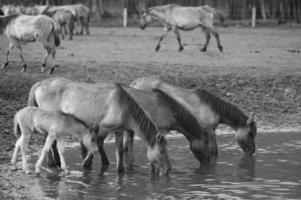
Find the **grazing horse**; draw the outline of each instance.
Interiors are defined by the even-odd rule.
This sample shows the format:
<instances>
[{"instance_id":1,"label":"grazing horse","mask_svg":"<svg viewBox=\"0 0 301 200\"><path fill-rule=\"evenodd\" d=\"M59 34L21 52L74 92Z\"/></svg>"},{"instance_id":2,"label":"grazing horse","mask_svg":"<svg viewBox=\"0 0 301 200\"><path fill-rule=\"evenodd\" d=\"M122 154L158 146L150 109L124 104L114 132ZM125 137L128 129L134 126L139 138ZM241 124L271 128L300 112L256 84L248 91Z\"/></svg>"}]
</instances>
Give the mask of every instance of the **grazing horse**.
<instances>
[{"instance_id":1,"label":"grazing horse","mask_svg":"<svg viewBox=\"0 0 301 200\"><path fill-rule=\"evenodd\" d=\"M110 83L105 83L96 86L84 83L74 82L68 79L62 78L53 78L44 80L35 84L30 91L29 101L29 105L34 105L46 110L60 111L68 114L72 114L83 121L88 124L95 124L99 127L98 138L98 146L102 159L103 164L108 164L108 160L103 148L103 142L109 132L114 132L118 136L122 130L134 130L138 135L148 146L148 158L151 162L152 171L157 173L159 168L163 168L163 174L168 174L171 168L166 148L166 142L161 132L153 120L136 102L128 92L121 85ZM86 158L87 152L84 150L81 157ZM118 166L119 171L121 167Z\"/></svg>"},{"instance_id":2,"label":"grazing horse","mask_svg":"<svg viewBox=\"0 0 301 200\"><path fill-rule=\"evenodd\" d=\"M81 22L81 29L80 33L82 36L84 29L86 30L86 34L88 35L90 34L89 29L90 13L90 9L86 6L82 4L74 4L72 5L53 6L52 6L47 10L51 12L59 10L61 10L61 9L70 11L73 15L76 22ZM76 23L75 29L76 33L78 32L77 29L77 25Z\"/></svg>"},{"instance_id":3,"label":"grazing horse","mask_svg":"<svg viewBox=\"0 0 301 200\"><path fill-rule=\"evenodd\" d=\"M9 41L9 47L6 54L6 59L5 63L0 68L6 68L9 63L8 58L12 50L16 46L19 50L19 54L23 64L22 72L25 72L27 66L24 59L22 49L22 45L25 45L26 43L38 41L41 45L47 52L44 58L42 66L42 72L44 72L47 60L47 58L52 54L53 61L53 65L49 72L52 73L55 69L57 67L55 63L55 56L56 52L55 48L59 46L60 42L57 26L55 21L48 17L44 15L31 16L27 15L18 14L14 14L8 16L0 17L0 33L5 32L6 35Z\"/></svg>"},{"instance_id":4,"label":"grazing horse","mask_svg":"<svg viewBox=\"0 0 301 200\"><path fill-rule=\"evenodd\" d=\"M206 51L210 38L210 34L214 35L216 39L218 48L222 53L223 48L220 42L219 35L218 31L214 28L213 23L214 13L214 9L207 5L198 7L184 7L173 4L151 7L147 9L142 11L141 16L139 28L143 29L154 19L160 22L164 27L164 33L160 38L155 50L158 51L160 48L161 41L167 36L168 32L172 30L175 34L179 45L179 51L183 51L183 46L181 40L179 30L190 31L188 30L193 30L198 27L202 28L206 36L206 41L201 51Z\"/></svg>"},{"instance_id":5,"label":"grazing horse","mask_svg":"<svg viewBox=\"0 0 301 200\"><path fill-rule=\"evenodd\" d=\"M197 121L194 116L189 113L184 107L174 101L172 103L165 95L160 95L156 92L150 92L138 90L130 87L122 86L135 102L144 110L157 125L160 130L176 130L180 132L188 139L191 150L195 156L199 161L201 165L207 164L214 160L217 155L217 146L214 134L209 132L213 130L203 128ZM98 115L101 111L101 104L96 104L96 102L101 102L104 100L98 99L105 94L100 93L104 88L109 87L112 83L103 83L99 85L92 85L83 83L79 83L63 78L56 78L54 79L47 79L41 82L36 83L32 88L29 95L28 104L37 106L49 110L59 110L63 112L70 113L87 122L92 123L97 123L99 119ZM123 171L123 145L119 143L122 141L120 134L115 134L117 144L117 165L118 171ZM125 145L126 149L125 150L127 158L125 161L125 165L130 168L132 152L131 145ZM91 165L93 156L88 159L86 159L83 166L88 169ZM107 161L106 154L105 153L102 148L99 148L103 163ZM86 152L83 147L83 158L86 158ZM82 110L92 110L88 113L82 113ZM132 135L132 130L128 129L127 133ZM132 140L127 140L123 143L132 143ZM179 112L183 113L181 115L173 114ZM131 137L124 137L127 139L131 139ZM87 115L91 115L88 119ZM69 95L70 92L72 96Z\"/></svg>"},{"instance_id":6,"label":"grazing horse","mask_svg":"<svg viewBox=\"0 0 301 200\"><path fill-rule=\"evenodd\" d=\"M97 135L94 129L90 129L85 123L71 115L65 114L60 112L48 111L43 110L36 107L25 107L16 113L14 119L14 133L16 137L17 137L21 131L21 137L17 140L11 162L12 165L16 166L16 160L19 149L21 149L23 169L26 173L30 173L27 167L26 156L26 149L28 145L30 138L33 132L37 132L42 134L47 135L47 138L42 151L41 155L36 164L35 169L35 173L40 173L40 168L43 161L46 155L49 151L54 140L58 141L57 142L57 146L60 159L61 163L61 169L67 173L68 173L67 167L65 161L63 154L64 150L64 137L67 135L71 135L80 138L82 142L89 151L94 154L98 151L97 148L96 139Z\"/></svg>"},{"instance_id":7,"label":"grazing horse","mask_svg":"<svg viewBox=\"0 0 301 200\"><path fill-rule=\"evenodd\" d=\"M70 40L72 40L73 36L73 32L75 24L75 19L71 11L62 9L58 10L56 10L52 12L46 10L42 13L50 17L56 21L59 26L59 30L63 39L65 38L64 34L67 34L67 30L66 26L68 27L69 37Z\"/></svg>"},{"instance_id":8,"label":"grazing horse","mask_svg":"<svg viewBox=\"0 0 301 200\"><path fill-rule=\"evenodd\" d=\"M151 77L146 77L135 80L131 83L132 87L144 90L151 90L155 88L159 89L163 91L175 99L178 99L179 102L194 115L199 122L203 124L207 127L212 127L214 131L220 123L230 125L236 132L236 139L239 145L243 151L246 155L252 155L255 151L256 148L255 143L255 139L257 132L256 123L253 121L254 115L250 118L249 118L241 111L235 106L229 103L228 103L204 90L199 88L195 89L184 89L174 86L163 81L155 76L149 76Z\"/></svg>"}]
</instances>

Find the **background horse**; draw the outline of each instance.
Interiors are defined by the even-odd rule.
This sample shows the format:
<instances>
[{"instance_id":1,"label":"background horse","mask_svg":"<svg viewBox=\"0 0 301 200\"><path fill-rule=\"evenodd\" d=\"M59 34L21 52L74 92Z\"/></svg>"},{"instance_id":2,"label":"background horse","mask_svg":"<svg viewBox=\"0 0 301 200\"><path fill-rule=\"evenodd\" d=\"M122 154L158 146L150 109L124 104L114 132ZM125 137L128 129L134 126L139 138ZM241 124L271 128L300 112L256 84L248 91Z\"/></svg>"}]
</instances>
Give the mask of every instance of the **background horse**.
<instances>
[{"instance_id":1,"label":"background horse","mask_svg":"<svg viewBox=\"0 0 301 200\"><path fill-rule=\"evenodd\" d=\"M60 42L57 26L55 21L48 17L44 15L33 16L17 14L13 14L8 16L0 17L0 33L5 32L6 35L9 41L9 47L6 54L6 59L5 63L0 68L6 68L9 63L8 58L12 50L16 46L19 50L19 54L23 64L22 72L25 72L27 66L24 59L22 49L22 45L28 43L38 41L41 45L47 52L44 58L42 66L42 72L44 72L47 60L47 59L51 53L53 60L53 64L51 70L48 72L51 73L56 69L55 58L56 52L55 48L59 46Z\"/></svg>"},{"instance_id":2,"label":"background horse","mask_svg":"<svg viewBox=\"0 0 301 200\"><path fill-rule=\"evenodd\" d=\"M47 110L58 110L73 115L89 124L95 124L99 126L98 141L99 150L102 156L102 161L104 164L108 164L108 160L103 149L103 141L109 132L120 130L134 130L147 145L148 147L148 157L151 162L152 169L157 172L159 167L163 169L163 174L167 174L170 170L170 165L167 152L165 147L166 143L163 137L157 140L157 136L161 134L156 125L133 99L121 86L110 83L106 83L96 86L83 83L74 82L64 78L55 78L53 79L47 79L34 85L31 90L29 100L29 105L34 105ZM83 152L83 158L86 157L86 152ZM116 132L117 136L120 132Z\"/></svg>"},{"instance_id":3,"label":"background horse","mask_svg":"<svg viewBox=\"0 0 301 200\"><path fill-rule=\"evenodd\" d=\"M59 10L67 10L71 12L74 17L75 21L78 22L80 21L81 23L81 29L80 33L82 36L84 29L86 30L86 34L88 35L90 34L89 29L90 13L90 9L86 6L82 4L73 4L71 5L53 6L51 6L48 10L51 12ZM77 29L77 25L76 23L75 28L76 33L78 33Z\"/></svg>"},{"instance_id":4,"label":"background horse","mask_svg":"<svg viewBox=\"0 0 301 200\"><path fill-rule=\"evenodd\" d=\"M69 32L69 39L72 40L73 36L73 32L75 24L75 19L71 11L62 9L53 11L53 12L48 11L48 9L42 12L46 15L48 16L55 20L59 26L59 30L63 40L64 38L64 34L67 34ZM68 32L67 31L67 26L68 28Z\"/></svg>"},{"instance_id":5,"label":"background horse","mask_svg":"<svg viewBox=\"0 0 301 200\"><path fill-rule=\"evenodd\" d=\"M214 28L213 23L214 13L214 9L206 5L198 7L184 7L173 4L151 7L147 9L142 11L140 21L140 28L143 29L154 19L160 22L164 27L164 33L160 38L158 43L156 47L157 52L160 48L161 41L166 37L169 31L173 30L176 36L179 46L179 51L183 51L183 44L182 46L179 30L190 31L188 30L193 30L198 27L202 28L206 36L206 41L201 51L206 51L209 43L210 38L210 34L213 34L216 39L218 48L222 53L223 49L221 44L218 31Z\"/></svg>"},{"instance_id":6,"label":"background horse","mask_svg":"<svg viewBox=\"0 0 301 200\"><path fill-rule=\"evenodd\" d=\"M257 132L256 123L253 121L254 115L250 118L249 118L241 111L235 106L231 104L226 102L219 98L202 89L184 89L174 86L163 81L157 77L153 76L150 77L140 78L132 82L131 85L132 87L145 90L151 90L157 88L163 91L175 99L178 99L179 103L180 103L194 115L199 122L203 124L207 127L211 127L215 130L220 123L226 124L231 126L236 132L236 138L239 145L242 149L246 155L252 155L255 151L255 139Z\"/></svg>"},{"instance_id":7,"label":"background horse","mask_svg":"<svg viewBox=\"0 0 301 200\"><path fill-rule=\"evenodd\" d=\"M94 130L89 128L87 125L80 120L70 115L65 114L60 112L55 112L47 111L40 109L36 107L25 107L16 113L14 119L14 133L17 137L21 131L21 137L17 140L11 162L15 167L17 155L20 148L21 149L23 169L26 173L30 173L27 167L26 156L26 149L28 145L30 138L33 132L38 132L48 136L47 138L42 151L41 155L36 164L35 169L35 173L40 173L40 168L43 161L46 155L49 151L53 142L53 141L57 140L57 145L59 156L61 163L61 169L67 173L68 173L67 168L63 154L64 150L64 137L67 135L71 135L79 137L87 149L94 154L97 150L96 139L97 136Z\"/></svg>"}]
</instances>

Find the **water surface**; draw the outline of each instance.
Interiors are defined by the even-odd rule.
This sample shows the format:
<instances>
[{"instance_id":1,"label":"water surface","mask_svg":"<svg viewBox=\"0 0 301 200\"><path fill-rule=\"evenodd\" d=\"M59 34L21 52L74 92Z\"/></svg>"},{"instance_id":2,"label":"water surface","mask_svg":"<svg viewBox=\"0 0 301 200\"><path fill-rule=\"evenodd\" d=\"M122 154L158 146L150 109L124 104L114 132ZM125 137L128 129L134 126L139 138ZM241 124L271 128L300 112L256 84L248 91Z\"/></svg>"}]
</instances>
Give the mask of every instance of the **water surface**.
<instances>
[{"instance_id":1,"label":"water surface","mask_svg":"<svg viewBox=\"0 0 301 200\"><path fill-rule=\"evenodd\" d=\"M267 133L265 134L259 134L257 140L257 150L255 154L252 158L244 158L237 144L235 143L233 135L220 135L217 137L219 146L219 156L216 165L203 169L198 169L199 165L189 150L188 144L184 138L168 138L168 145L169 153L173 169L170 177L160 177L154 180L149 177L149 168L146 156L146 149L141 141L135 141L135 162L136 166L134 172L122 174L116 174L114 150L115 150L115 144L105 144L111 163L108 169L101 171L99 155L94 161L93 166L93 170L89 172L83 172L78 147L74 148L68 148L65 153L67 164L72 173L67 176L55 175L45 172L38 178L34 178L30 181L33 186L38 188L45 197L56 199L73 200L88 199L202 199L289 199L301 199L301 137L300 133Z\"/></svg>"}]
</instances>

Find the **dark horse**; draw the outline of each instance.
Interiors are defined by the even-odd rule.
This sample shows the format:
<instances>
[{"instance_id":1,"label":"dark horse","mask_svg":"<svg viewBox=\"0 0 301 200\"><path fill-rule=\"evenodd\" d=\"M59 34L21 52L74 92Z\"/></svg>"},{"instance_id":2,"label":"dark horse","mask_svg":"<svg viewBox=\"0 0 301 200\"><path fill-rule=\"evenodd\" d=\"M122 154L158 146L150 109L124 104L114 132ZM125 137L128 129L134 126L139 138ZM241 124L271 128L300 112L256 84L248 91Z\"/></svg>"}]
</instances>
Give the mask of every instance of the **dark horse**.
<instances>
[{"instance_id":1,"label":"dark horse","mask_svg":"<svg viewBox=\"0 0 301 200\"><path fill-rule=\"evenodd\" d=\"M232 127L236 131L235 134L238 143L246 155L252 155L255 151L256 148L255 143L255 139L257 132L256 124L254 120L253 122L254 115L249 118L240 110L235 106L213 95L207 91L199 88L195 89L185 89L174 86L163 81L159 78L155 76L146 77L137 79L132 82L131 86L135 88L149 91L155 88L162 90L173 98L178 100L181 104L184 107L192 113L199 122L207 127L212 127L214 131L219 124L226 124Z\"/></svg>"},{"instance_id":2,"label":"dark horse","mask_svg":"<svg viewBox=\"0 0 301 200\"><path fill-rule=\"evenodd\" d=\"M163 39L167 36L168 32L172 30L175 34L179 45L179 51L183 51L183 44L182 46L179 30L189 31L194 29L198 27L202 28L206 36L206 42L203 47L201 51L206 51L211 36L209 35L212 34L216 38L217 44L218 49L222 52L223 48L221 44L218 31L214 28L213 24L213 20L215 12L214 9L207 5L203 6L195 7L185 7L172 4L167 5L151 7L142 11L141 15L140 24L140 28L143 29L154 19L160 22L164 27L164 33L160 38L158 43L156 47L157 52L160 48L160 44Z\"/></svg>"}]
</instances>

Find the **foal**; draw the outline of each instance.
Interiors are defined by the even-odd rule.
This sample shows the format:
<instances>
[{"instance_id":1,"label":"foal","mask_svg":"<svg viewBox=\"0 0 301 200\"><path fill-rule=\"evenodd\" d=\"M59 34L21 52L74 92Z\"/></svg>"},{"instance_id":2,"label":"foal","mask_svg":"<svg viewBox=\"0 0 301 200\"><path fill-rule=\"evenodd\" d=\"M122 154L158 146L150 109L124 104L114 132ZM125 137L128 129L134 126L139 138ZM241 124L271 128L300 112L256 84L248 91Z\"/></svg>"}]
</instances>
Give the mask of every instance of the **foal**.
<instances>
[{"instance_id":1,"label":"foal","mask_svg":"<svg viewBox=\"0 0 301 200\"><path fill-rule=\"evenodd\" d=\"M38 132L44 134L48 134L41 155L36 164L35 169L35 173L40 173L40 168L43 161L50 149L52 144L56 139L57 143L57 146L61 164L61 168L65 173L69 173L68 172L63 154L64 150L64 137L67 135L72 135L80 138L82 142L88 149L93 154L97 152L98 148L96 142L97 135L94 129L89 129L85 123L71 115L66 114L59 112L47 111L40 109L36 107L31 107L29 106L22 109L15 114L14 121L14 133L17 137L21 131L21 137L17 140L11 162L12 165L16 166L16 160L19 149L21 149L23 169L26 173L30 173L27 167L26 156L25 151L30 139L32 132Z\"/></svg>"}]
</instances>

